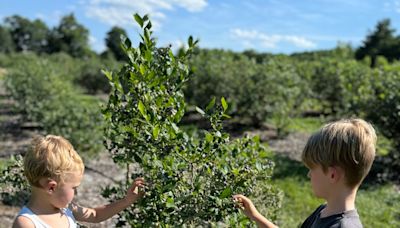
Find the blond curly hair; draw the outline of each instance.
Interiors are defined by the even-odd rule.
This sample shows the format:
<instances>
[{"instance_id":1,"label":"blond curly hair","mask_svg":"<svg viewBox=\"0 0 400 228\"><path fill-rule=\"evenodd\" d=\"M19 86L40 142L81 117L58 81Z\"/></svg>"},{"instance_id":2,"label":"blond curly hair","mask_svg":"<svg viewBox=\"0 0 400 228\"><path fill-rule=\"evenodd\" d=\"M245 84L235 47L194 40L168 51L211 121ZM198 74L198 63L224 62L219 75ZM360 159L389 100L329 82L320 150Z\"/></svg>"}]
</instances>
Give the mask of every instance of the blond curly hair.
<instances>
[{"instance_id":1,"label":"blond curly hair","mask_svg":"<svg viewBox=\"0 0 400 228\"><path fill-rule=\"evenodd\" d=\"M50 178L62 183L66 180L67 174L74 172L80 172L82 175L84 171L84 165L82 160L69 141L60 136L50 135L45 136L38 136L33 139L31 144L31 148L24 157L24 173L29 182L33 186L40 187L39 180L42 178Z\"/></svg>"}]
</instances>

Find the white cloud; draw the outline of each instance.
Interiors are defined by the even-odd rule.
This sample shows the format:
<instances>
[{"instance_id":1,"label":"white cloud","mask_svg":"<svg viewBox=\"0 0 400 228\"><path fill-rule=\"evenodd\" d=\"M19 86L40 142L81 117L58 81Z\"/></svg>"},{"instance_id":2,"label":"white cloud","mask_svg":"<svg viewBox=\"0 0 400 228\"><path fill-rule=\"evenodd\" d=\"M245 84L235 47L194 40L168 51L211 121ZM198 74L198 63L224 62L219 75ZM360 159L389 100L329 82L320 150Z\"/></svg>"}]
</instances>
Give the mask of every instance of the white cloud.
<instances>
[{"instance_id":1,"label":"white cloud","mask_svg":"<svg viewBox=\"0 0 400 228\"><path fill-rule=\"evenodd\" d=\"M64 15L63 14L61 11L57 10L49 13L42 13L38 12L35 16L37 18L41 20L46 22L47 25L51 27L52 26L56 26Z\"/></svg>"},{"instance_id":2,"label":"white cloud","mask_svg":"<svg viewBox=\"0 0 400 228\"><path fill-rule=\"evenodd\" d=\"M392 0L388 2L385 2L384 4L384 8L389 11L394 11L398 13L400 13L400 0Z\"/></svg>"},{"instance_id":3,"label":"white cloud","mask_svg":"<svg viewBox=\"0 0 400 228\"><path fill-rule=\"evenodd\" d=\"M94 50L98 53L99 53L103 52L106 48L103 42L99 42L97 38L93 36L89 36L89 43L93 50Z\"/></svg>"},{"instance_id":4,"label":"white cloud","mask_svg":"<svg viewBox=\"0 0 400 228\"><path fill-rule=\"evenodd\" d=\"M255 30L232 29L231 33L233 37L241 40L244 46L248 47L250 43L254 45L254 44L259 43L262 47L266 48L271 49L277 48L279 43L289 43L297 47L302 48L314 48L318 45L310 40L303 37L291 35L279 35L275 34L271 35L265 34Z\"/></svg>"},{"instance_id":5,"label":"white cloud","mask_svg":"<svg viewBox=\"0 0 400 228\"><path fill-rule=\"evenodd\" d=\"M38 13L34 16L37 18L43 21L44 19L45 21L46 16L40 13Z\"/></svg>"},{"instance_id":6,"label":"white cloud","mask_svg":"<svg viewBox=\"0 0 400 228\"><path fill-rule=\"evenodd\" d=\"M175 3L181 7L186 9L187 10L191 12L197 12L202 10L203 8L207 6L207 4L206 0L174 0Z\"/></svg>"},{"instance_id":7,"label":"white cloud","mask_svg":"<svg viewBox=\"0 0 400 228\"><path fill-rule=\"evenodd\" d=\"M136 1L128 0L85 0L80 3L85 6L86 15L89 17L98 19L104 23L111 25L133 25L132 20L132 16L134 13L138 13L142 15L149 14L152 20L152 23L155 30L161 26L162 20L166 18L164 12L173 10L179 7L191 12L197 12L203 10L207 5L206 0L134 0Z\"/></svg>"},{"instance_id":8,"label":"white cloud","mask_svg":"<svg viewBox=\"0 0 400 228\"><path fill-rule=\"evenodd\" d=\"M97 40L96 37L92 36L89 36L89 42L91 45L96 43Z\"/></svg>"},{"instance_id":9,"label":"white cloud","mask_svg":"<svg viewBox=\"0 0 400 228\"><path fill-rule=\"evenodd\" d=\"M400 13L400 1L398 0L396 1L394 1L394 10L398 13Z\"/></svg>"}]
</instances>

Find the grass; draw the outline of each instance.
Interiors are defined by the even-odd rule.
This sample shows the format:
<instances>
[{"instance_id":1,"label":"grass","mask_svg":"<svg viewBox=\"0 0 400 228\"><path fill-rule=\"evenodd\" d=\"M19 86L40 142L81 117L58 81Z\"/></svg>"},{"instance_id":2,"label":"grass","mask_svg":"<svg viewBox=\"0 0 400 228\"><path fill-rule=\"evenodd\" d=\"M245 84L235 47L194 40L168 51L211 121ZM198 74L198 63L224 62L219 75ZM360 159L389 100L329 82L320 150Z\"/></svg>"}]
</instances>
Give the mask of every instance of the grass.
<instances>
[{"instance_id":1,"label":"grass","mask_svg":"<svg viewBox=\"0 0 400 228\"><path fill-rule=\"evenodd\" d=\"M327 121L322 118L311 117L303 118L298 117L294 118L291 118L287 127L288 132L295 132L312 133L318 130L322 125L326 123L326 122Z\"/></svg>"},{"instance_id":2,"label":"grass","mask_svg":"<svg viewBox=\"0 0 400 228\"><path fill-rule=\"evenodd\" d=\"M278 212L278 222L281 227L297 227L321 204L325 202L321 199L317 199L312 192L310 183L307 177L307 170L300 162L294 161L284 157L275 155L274 158L276 164L275 173L273 177L272 184L276 186L282 190L284 194L282 207ZM358 193L356 203L360 217L365 228L374 227L382 227L389 228L400 227L400 208L398 204L400 201L400 193L396 190L394 185L390 184L378 185L366 187L362 186Z\"/></svg>"}]
</instances>

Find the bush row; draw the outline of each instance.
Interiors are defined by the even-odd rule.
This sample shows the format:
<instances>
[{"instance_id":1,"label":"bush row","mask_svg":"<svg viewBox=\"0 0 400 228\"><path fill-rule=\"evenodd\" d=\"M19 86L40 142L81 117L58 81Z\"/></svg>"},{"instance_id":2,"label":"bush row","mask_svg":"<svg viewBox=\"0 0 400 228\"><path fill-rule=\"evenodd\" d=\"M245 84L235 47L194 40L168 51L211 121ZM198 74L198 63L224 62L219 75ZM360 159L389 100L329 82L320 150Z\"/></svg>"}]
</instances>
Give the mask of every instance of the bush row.
<instances>
[{"instance_id":1,"label":"bush row","mask_svg":"<svg viewBox=\"0 0 400 228\"><path fill-rule=\"evenodd\" d=\"M22 113L25 120L34 122L42 129L44 134L52 134L61 135L69 139L74 146L81 152L88 154L99 150L102 145L102 135L101 128L102 119L99 105L101 101L96 97L83 94L83 91L78 89L72 84L74 77L69 74L74 72L74 68L70 61L64 61L67 56L53 56L50 58L40 58L34 55L18 55L18 60L14 62L10 68L6 68L8 72L5 78L5 84L8 91L12 97L16 102L15 106L18 112Z\"/></svg>"}]
</instances>

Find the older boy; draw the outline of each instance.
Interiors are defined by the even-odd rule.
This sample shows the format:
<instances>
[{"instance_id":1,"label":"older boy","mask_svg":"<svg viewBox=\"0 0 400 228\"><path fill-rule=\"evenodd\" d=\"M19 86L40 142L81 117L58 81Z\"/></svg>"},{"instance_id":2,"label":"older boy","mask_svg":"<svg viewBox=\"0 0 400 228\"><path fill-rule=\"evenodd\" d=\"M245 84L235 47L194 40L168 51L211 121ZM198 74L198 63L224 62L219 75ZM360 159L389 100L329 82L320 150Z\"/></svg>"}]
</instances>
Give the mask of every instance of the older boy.
<instances>
[{"instance_id":1,"label":"older boy","mask_svg":"<svg viewBox=\"0 0 400 228\"><path fill-rule=\"evenodd\" d=\"M362 227L355 205L356 193L362 181L368 173L372 165L375 155L376 134L374 129L370 124L363 120L359 119L348 119L327 124L321 129L310 137L302 153L302 161L309 169L308 175L311 180L312 189L315 195L326 200L326 204L319 206L304 222L301 227L322 228L353 228ZM260 214L249 199L242 195L235 195L234 200L238 202L242 208L245 215L256 222L259 227L277 227L274 224Z\"/></svg>"}]
</instances>

